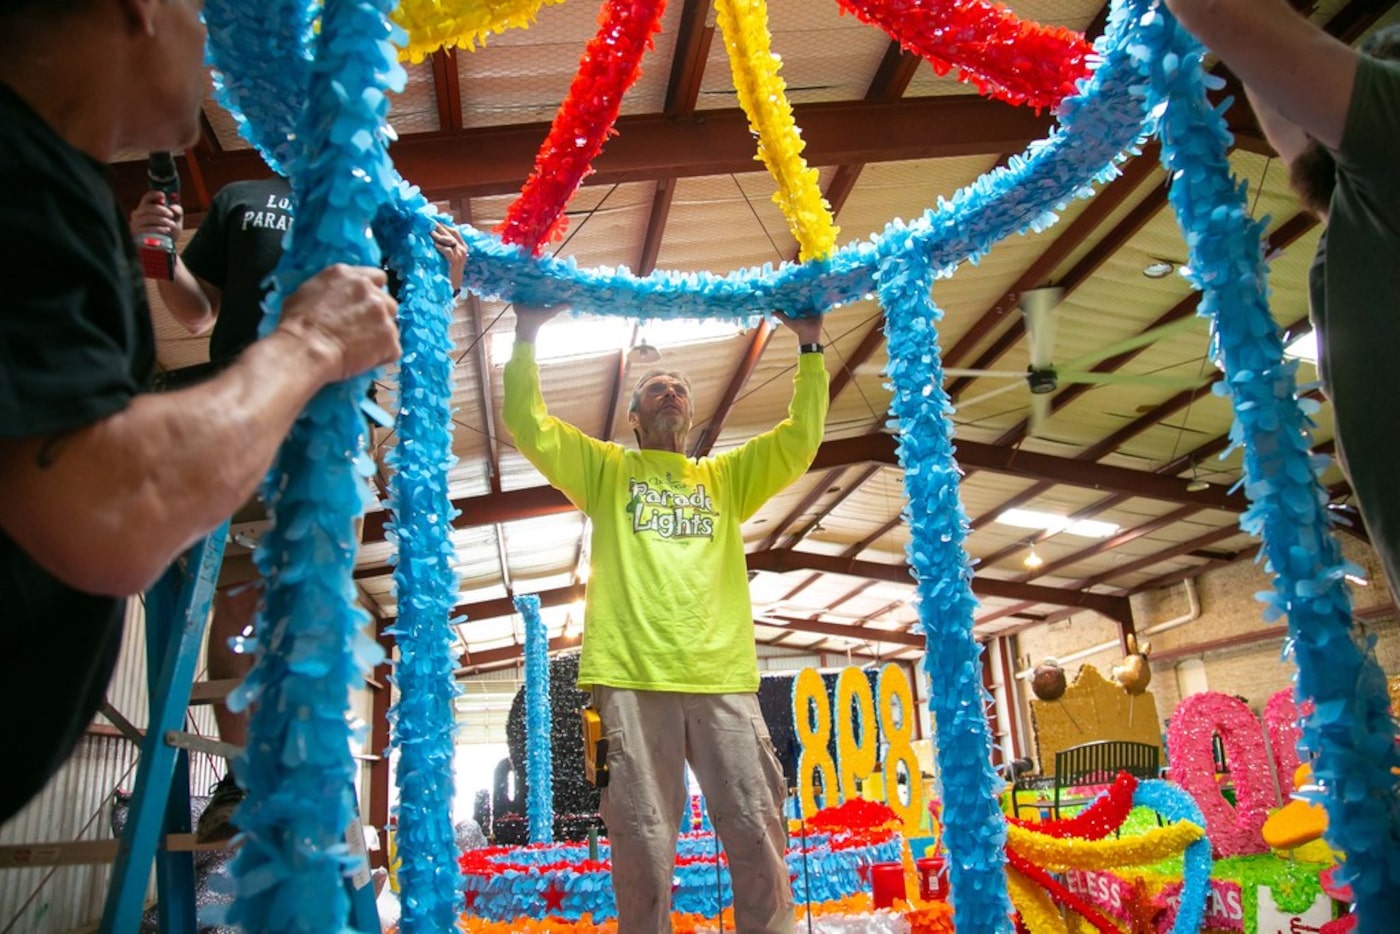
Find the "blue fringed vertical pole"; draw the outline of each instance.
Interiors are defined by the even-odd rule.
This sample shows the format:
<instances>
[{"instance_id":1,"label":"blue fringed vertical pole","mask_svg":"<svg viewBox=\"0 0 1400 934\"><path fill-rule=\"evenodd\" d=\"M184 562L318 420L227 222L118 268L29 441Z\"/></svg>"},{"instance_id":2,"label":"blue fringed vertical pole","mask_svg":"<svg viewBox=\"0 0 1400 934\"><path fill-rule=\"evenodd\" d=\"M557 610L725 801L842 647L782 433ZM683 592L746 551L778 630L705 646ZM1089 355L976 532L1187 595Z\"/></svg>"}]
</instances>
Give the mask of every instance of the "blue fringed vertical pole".
<instances>
[{"instance_id":1,"label":"blue fringed vertical pole","mask_svg":"<svg viewBox=\"0 0 1400 934\"><path fill-rule=\"evenodd\" d=\"M930 297L935 274L927 255L887 233L885 243L893 249L879 265L879 299L884 308L890 361L888 375L894 393L891 408L900 430L897 451L909 500L905 512L912 533L906 556L917 586L920 619L927 641L924 664L930 679L930 708L936 720L939 774L955 779L943 782L944 838L949 856L955 924L960 934L1011 932L1011 907L1004 873L1006 829L997 801L1001 783L991 764L992 737L985 711L990 699L982 685L979 647L972 635L974 600L971 589L972 569L964 548L968 522L959 500L959 470L953 458L951 408L945 389L935 322L942 316Z\"/></svg>"},{"instance_id":2,"label":"blue fringed vertical pole","mask_svg":"<svg viewBox=\"0 0 1400 934\"><path fill-rule=\"evenodd\" d=\"M208 32L207 57L214 70L214 95L233 117L240 135L254 145L270 168L289 178L302 153L302 139L297 133L306 103L311 70L314 21L321 5L313 0L263 0L257 4L246 0L207 0L203 10Z\"/></svg>"},{"instance_id":3,"label":"blue fringed vertical pole","mask_svg":"<svg viewBox=\"0 0 1400 934\"><path fill-rule=\"evenodd\" d=\"M321 390L294 425L262 490L275 524L254 555L267 583L265 607L257 627L258 660L243 687L230 698L230 707L254 705L248 751L236 770L249 795L234 817L245 838L234 866L238 897L230 912L233 922L252 932L344 930L349 907L344 877L359 866L345 847L344 834L353 812L353 784L357 769L351 758L346 710L349 690L383 654L360 630L368 617L357 605L351 576L357 545L353 519L362 511L363 482L373 468L363 450L364 423L358 408L371 380L368 374ZM330 0L322 7L316 59L297 136L303 147L290 166L298 218L276 272L263 333L277 324L283 297L332 262L377 266L380 252L367 231L383 197L377 181L387 174L387 90L401 90L406 76L393 57L386 1Z\"/></svg>"},{"instance_id":4,"label":"blue fringed vertical pole","mask_svg":"<svg viewBox=\"0 0 1400 934\"><path fill-rule=\"evenodd\" d=\"M399 648L394 678L399 698L390 713L394 746L398 750L396 807L402 915L400 929L406 934L435 934L453 929L463 909L464 896L451 810L454 796L455 712L457 654L452 615L459 591L451 534L457 513L448 495L447 474L456 460L452 452L451 394L453 297L443 262L430 241L434 222L428 202L416 191L401 183L375 223L376 238L385 246L387 259L401 280L399 318L404 359L414 363L399 370L398 442L388 458L394 469L389 506L392 516L390 533L398 545L394 576L400 614L391 632Z\"/></svg>"},{"instance_id":5,"label":"blue fringed vertical pole","mask_svg":"<svg viewBox=\"0 0 1400 934\"><path fill-rule=\"evenodd\" d=\"M527 813L531 843L552 843L554 824L551 719L548 648L548 632L540 616L540 602L537 594L515 597L516 610L523 615L525 626L525 664Z\"/></svg>"},{"instance_id":6,"label":"blue fringed vertical pole","mask_svg":"<svg viewBox=\"0 0 1400 934\"><path fill-rule=\"evenodd\" d=\"M1260 244L1264 225L1248 216L1244 187L1233 180L1226 153L1230 137L1221 114L1207 103L1200 45L1162 8L1150 27L1167 53L1139 60L1154 103L1167 102L1161 121L1162 161L1174 180L1169 196L1190 246L1191 282L1203 292L1200 313L1212 319L1215 331L1214 355L1226 374L1219 386L1234 404L1233 446L1244 446L1245 490L1252 504L1240 519L1241 527L1262 538L1269 570L1275 575L1275 591L1264 595L1267 620L1287 616L1291 648L1298 666L1298 698L1313 702L1314 712L1303 720L1302 745L1318 755L1314 768L1328 816L1327 842L1347 855L1340 876L1353 887L1359 931L1368 934L1392 929L1395 892L1400 889L1400 802L1392 769L1400 768L1395 722L1389 716L1385 678L1370 647L1352 631L1350 597L1343 578L1357 569L1345 561L1332 530L1334 521L1318 476L1328 462L1309 453L1316 404L1298 397L1295 361L1284 361L1282 338L1266 304L1266 269Z\"/></svg>"}]
</instances>

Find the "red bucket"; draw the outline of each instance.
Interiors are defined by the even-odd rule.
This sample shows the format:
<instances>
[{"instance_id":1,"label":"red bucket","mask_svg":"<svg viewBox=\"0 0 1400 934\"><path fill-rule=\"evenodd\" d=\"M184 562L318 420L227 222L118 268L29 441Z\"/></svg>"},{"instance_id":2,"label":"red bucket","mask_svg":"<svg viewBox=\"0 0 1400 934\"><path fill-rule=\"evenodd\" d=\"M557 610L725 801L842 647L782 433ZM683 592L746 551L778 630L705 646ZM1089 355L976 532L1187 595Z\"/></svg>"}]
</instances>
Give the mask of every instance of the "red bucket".
<instances>
[{"instance_id":1,"label":"red bucket","mask_svg":"<svg viewBox=\"0 0 1400 934\"><path fill-rule=\"evenodd\" d=\"M895 899L907 899L903 866L900 862L874 863L869 867L869 877L871 881L874 907L878 909L892 907Z\"/></svg>"},{"instance_id":2,"label":"red bucket","mask_svg":"<svg viewBox=\"0 0 1400 934\"><path fill-rule=\"evenodd\" d=\"M947 869L945 859L938 857L927 857L914 860L918 874L921 899L925 901L946 900L948 893Z\"/></svg>"}]
</instances>

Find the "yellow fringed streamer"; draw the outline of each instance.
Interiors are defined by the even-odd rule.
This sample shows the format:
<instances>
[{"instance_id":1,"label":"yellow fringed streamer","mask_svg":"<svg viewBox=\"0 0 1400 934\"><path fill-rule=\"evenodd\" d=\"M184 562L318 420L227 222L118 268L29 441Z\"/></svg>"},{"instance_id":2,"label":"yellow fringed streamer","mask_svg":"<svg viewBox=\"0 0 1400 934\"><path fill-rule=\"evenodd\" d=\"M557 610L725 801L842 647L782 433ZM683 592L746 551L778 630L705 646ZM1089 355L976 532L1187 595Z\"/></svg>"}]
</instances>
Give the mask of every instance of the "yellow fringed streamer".
<instances>
[{"instance_id":1,"label":"yellow fringed streamer","mask_svg":"<svg viewBox=\"0 0 1400 934\"><path fill-rule=\"evenodd\" d=\"M1030 934L1067 934L1067 926L1064 918L1054 904L1048 893L1040 886L1013 868L1006 869L1008 891L1014 906Z\"/></svg>"},{"instance_id":2,"label":"yellow fringed streamer","mask_svg":"<svg viewBox=\"0 0 1400 934\"><path fill-rule=\"evenodd\" d=\"M1187 846L1204 835L1203 829L1195 824L1182 821L1129 838L1096 840L1073 838L1060 839L1008 824L1007 847L1033 864L1054 873L1073 869L1109 869L1125 866L1148 865L1184 851Z\"/></svg>"},{"instance_id":3,"label":"yellow fringed streamer","mask_svg":"<svg viewBox=\"0 0 1400 934\"><path fill-rule=\"evenodd\" d=\"M391 19L408 33L408 45L398 53L400 58L417 64L441 48L458 47L472 50L493 33L498 34L514 28L525 28L533 23L542 5L560 3L564 0L401 0Z\"/></svg>"},{"instance_id":4,"label":"yellow fringed streamer","mask_svg":"<svg viewBox=\"0 0 1400 934\"><path fill-rule=\"evenodd\" d=\"M829 205L820 192L817 170L808 167L801 155L804 145L785 94L785 84L779 75L780 61L772 52L765 0L715 0L717 21L724 35L735 86L752 130L760 136L758 154L779 187L772 197L783 212L800 247L800 258L806 260L825 258L833 251L839 229L834 225Z\"/></svg>"}]
</instances>

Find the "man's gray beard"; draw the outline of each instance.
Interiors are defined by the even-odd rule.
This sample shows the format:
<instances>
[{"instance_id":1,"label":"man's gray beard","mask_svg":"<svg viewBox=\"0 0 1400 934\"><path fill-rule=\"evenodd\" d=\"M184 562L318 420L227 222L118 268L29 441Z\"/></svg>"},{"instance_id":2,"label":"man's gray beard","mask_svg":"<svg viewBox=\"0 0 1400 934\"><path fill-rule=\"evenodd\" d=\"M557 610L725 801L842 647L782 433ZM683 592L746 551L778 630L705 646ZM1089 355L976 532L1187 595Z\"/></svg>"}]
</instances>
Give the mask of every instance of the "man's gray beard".
<instances>
[{"instance_id":1,"label":"man's gray beard","mask_svg":"<svg viewBox=\"0 0 1400 934\"><path fill-rule=\"evenodd\" d=\"M688 433L688 425L684 417L678 413L663 412L658 414L655 421L656 430L669 434L680 433Z\"/></svg>"}]
</instances>

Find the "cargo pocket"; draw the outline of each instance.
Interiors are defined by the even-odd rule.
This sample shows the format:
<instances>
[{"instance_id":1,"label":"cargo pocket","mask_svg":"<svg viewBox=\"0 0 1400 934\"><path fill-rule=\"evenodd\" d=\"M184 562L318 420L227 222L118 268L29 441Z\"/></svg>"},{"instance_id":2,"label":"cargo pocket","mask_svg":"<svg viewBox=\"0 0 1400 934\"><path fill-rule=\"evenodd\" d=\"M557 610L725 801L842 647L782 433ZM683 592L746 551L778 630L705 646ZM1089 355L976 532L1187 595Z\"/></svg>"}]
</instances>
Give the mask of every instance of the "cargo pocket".
<instances>
[{"instance_id":1,"label":"cargo pocket","mask_svg":"<svg viewBox=\"0 0 1400 934\"><path fill-rule=\"evenodd\" d=\"M627 779L624 757L624 744L622 730L605 730L604 735L608 745L606 760L609 775L608 784L600 790L599 814L610 833L618 831L635 831L637 826L635 798L629 789L635 784Z\"/></svg>"},{"instance_id":2,"label":"cargo pocket","mask_svg":"<svg viewBox=\"0 0 1400 934\"><path fill-rule=\"evenodd\" d=\"M787 797L787 786L784 774L773 743L769 734L766 723L762 717L758 716L751 719L758 743L759 754L765 782L771 792L774 805L780 808Z\"/></svg>"}]
</instances>

